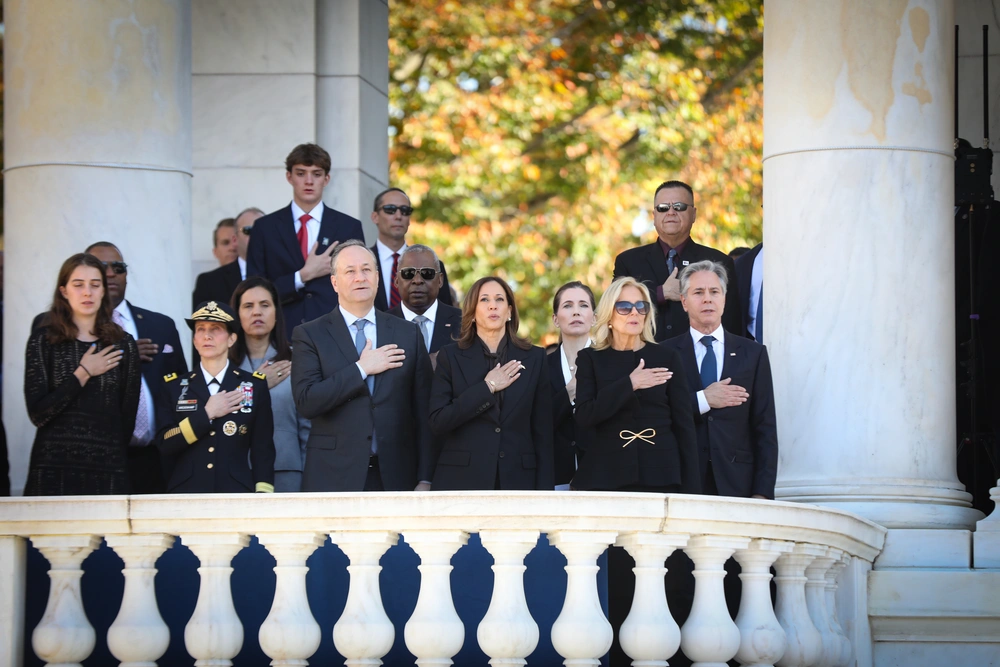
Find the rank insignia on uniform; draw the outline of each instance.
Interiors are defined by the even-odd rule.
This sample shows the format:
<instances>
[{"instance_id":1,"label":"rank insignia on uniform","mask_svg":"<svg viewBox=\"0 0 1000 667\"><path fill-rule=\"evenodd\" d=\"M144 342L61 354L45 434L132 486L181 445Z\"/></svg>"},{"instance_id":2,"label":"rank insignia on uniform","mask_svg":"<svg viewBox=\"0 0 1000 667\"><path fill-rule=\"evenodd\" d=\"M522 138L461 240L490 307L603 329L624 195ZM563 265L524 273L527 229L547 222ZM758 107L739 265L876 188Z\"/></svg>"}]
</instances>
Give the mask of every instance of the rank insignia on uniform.
<instances>
[{"instance_id":1,"label":"rank insignia on uniform","mask_svg":"<svg viewBox=\"0 0 1000 667\"><path fill-rule=\"evenodd\" d=\"M178 377L177 373L171 373L169 374L164 376L163 380L165 381L163 382L170 382L174 380Z\"/></svg>"},{"instance_id":2,"label":"rank insignia on uniform","mask_svg":"<svg viewBox=\"0 0 1000 667\"><path fill-rule=\"evenodd\" d=\"M223 432L226 436L230 436L234 435L237 431L237 427L234 421L230 420L225 423L223 427Z\"/></svg>"},{"instance_id":3,"label":"rank insignia on uniform","mask_svg":"<svg viewBox=\"0 0 1000 667\"><path fill-rule=\"evenodd\" d=\"M248 425L244 424L239 427L239 432L241 435L245 435L249 432Z\"/></svg>"},{"instance_id":4,"label":"rank insignia on uniform","mask_svg":"<svg viewBox=\"0 0 1000 667\"><path fill-rule=\"evenodd\" d=\"M243 393L243 398L240 404L241 405L240 412L247 413L251 412L253 404L253 382L241 382L238 389Z\"/></svg>"},{"instance_id":5,"label":"rank insignia on uniform","mask_svg":"<svg viewBox=\"0 0 1000 667\"><path fill-rule=\"evenodd\" d=\"M253 372L253 377L258 378L256 379L266 380L268 376L258 371Z\"/></svg>"}]
</instances>

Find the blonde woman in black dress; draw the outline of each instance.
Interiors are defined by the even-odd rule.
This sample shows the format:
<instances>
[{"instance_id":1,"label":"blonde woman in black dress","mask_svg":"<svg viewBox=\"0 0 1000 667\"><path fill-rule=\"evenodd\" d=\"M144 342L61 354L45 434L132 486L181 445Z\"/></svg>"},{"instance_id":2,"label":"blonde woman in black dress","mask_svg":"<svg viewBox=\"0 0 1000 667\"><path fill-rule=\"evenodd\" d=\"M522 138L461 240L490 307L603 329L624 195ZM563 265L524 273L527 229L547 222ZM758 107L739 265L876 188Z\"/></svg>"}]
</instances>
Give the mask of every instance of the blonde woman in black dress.
<instances>
[{"instance_id":1,"label":"blonde woman in black dress","mask_svg":"<svg viewBox=\"0 0 1000 667\"><path fill-rule=\"evenodd\" d=\"M32 449L25 495L79 495L128 493L127 448L135 427L140 387L139 355L135 340L112 320L112 312L103 265L94 255L79 253L66 260L60 270L47 325L34 331L27 343L24 390L28 413L37 430Z\"/></svg>"}]
</instances>

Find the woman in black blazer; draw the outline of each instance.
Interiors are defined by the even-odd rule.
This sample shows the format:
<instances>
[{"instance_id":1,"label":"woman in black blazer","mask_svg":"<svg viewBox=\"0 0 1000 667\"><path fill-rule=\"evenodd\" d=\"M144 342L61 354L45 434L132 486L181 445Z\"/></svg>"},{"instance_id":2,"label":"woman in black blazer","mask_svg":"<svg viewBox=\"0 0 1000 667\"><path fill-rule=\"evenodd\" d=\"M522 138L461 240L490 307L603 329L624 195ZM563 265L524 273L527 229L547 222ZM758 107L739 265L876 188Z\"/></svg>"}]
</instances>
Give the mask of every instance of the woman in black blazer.
<instances>
[{"instance_id":1,"label":"woman in black blazer","mask_svg":"<svg viewBox=\"0 0 1000 667\"><path fill-rule=\"evenodd\" d=\"M553 415L555 490L567 490L576 470L580 452L577 446L577 436L573 411L576 398L577 384L576 376L578 352L591 345L590 332L596 321L594 313L596 304L592 290L578 280L564 284L558 289L553 300L553 321L560 334L560 343L548 356Z\"/></svg>"},{"instance_id":2,"label":"woman in black blazer","mask_svg":"<svg viewBox=\"0 0 1000 667\"><path fill-rule=\"evenodd\" d=\"M459 341L440 349L430 402L430 426L437 439L435 446L436 465L431 488L437 490L553 490L552 428L551 395L544 351L517 335L519 320L511 289L501 278L487 277L477 281L465 296Z\"/></svg>"},{"instance_id":3,"label":"woman in black blazer","mask_svg":"<svg viewBox=\"0 0 1000 667\"><path fill-rule=\"evenodd\" d=\"M578 356L576 418L577 430L593 430L593 435L587 442L587 449L573 482L574 489L700 493L697 439L679 353L655 343L653 307L647 287L632 278L625 277L614 281L598 304L593 347L581 351Z\"/></svg>"}]
</instances>

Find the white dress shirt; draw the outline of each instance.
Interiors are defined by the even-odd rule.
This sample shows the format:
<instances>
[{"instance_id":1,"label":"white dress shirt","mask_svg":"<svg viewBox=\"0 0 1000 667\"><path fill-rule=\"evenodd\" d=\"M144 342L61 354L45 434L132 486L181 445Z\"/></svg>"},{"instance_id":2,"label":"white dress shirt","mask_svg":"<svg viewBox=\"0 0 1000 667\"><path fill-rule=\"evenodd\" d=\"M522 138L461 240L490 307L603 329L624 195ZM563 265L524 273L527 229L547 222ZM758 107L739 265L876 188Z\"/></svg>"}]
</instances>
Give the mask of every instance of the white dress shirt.
<instances>
[{"instance_id":1,"label":"white dress shirt","mask_svg":"<svg viewBox=\"0 0 1000 667\"><path fill-rule=\"evenodd\" d=\"M312 217L307 223L307 250L311 250L318 238L321 225L324 205L321 200L312 210L307 213ZM291 206L294 225L294 231L297 237L301 226L300 217L308 212L302 210L293 200ZM301 279L299 270L294 273L295 288L297 291L302 289L305 283Z\"/></svg>"},{"instance_id":2,"label":"white dress shirt","mask_svg":"<svg viewBox=\"0 0 1000 667\"><path fill-rule=\"evenodd\" d=\"M712 348L716 358L716 368L717 374L716 381L720 381L724 360L724 328L720 325L717 329L710 334L716 339L712 344ZM706 335L690 327L690 334L694 342L694 348L697 366L700 374L703 361L708 351L706 347L700 340ZM711 409L704 394L704 390L697 391L697 398L700 414L705 414Z\"/></svg>"},{"instance_id":3,"label":"white dress shirt","mask_svg":"<svg viewBox=\"0 0 1000 667\"><path fill-rule=\"evenodd\" d=\"M572 380L573 376L572 372L565 350L564 346L560 343L559 351L564 381L567 385ZM584 347L587 348L591 347L592 341L589 335L587 341ZM575 404L575 401L571 400L571 404Z\"/></svg>"},{"instance_id":4,"label":"white dress shirt","mask_svg":"<svg viewBox=\"0 0 1000 667\"><path fill-rule=\"evenodd\" d=\"M225 366L216 376L211 375L205 368L203 364L199 364L206 384L211 396L215 396L221 389L221 385L229 368L229 364L228 360ZM219 384L213 384L211 383L213 379L218 381Z\"/></svg>"},{"instance_id":5,"label":"white dress shirt","mask_svg":"<svg viewBox=\"0 0 1000 667\"><path fill-rule=\"evenodd\" d=\"M246 280L247 276L247 261L241 257L237 257L239 267L241 276L241 280Z\"/></svg>"},{"instance_id":6,"label":"white dress shirt","mask_svg":"<svg viewBox=\"0 0 1000 667\"><path fill-rule=\"evenodd\" d=\"M338 307L351 335L352 341L356 340L357 333L356 320L363 319L369 322L364 331L366 339L371 341L371 349L377 349L377 327L375 317L375 310L374 305L365 316L359 318L343 308L343 306L338 304ZM360 361L356 363L363 380L367 378L368 375L361 366Z\"/></svg>"},{"instance_id":7,"label":"white dress shirt","mask_svg":"<svg viewBox=\"0 0 1000 667\"><path fill-rule=\"evenodd\" d=\"M754 259L751 274L751 279L749 301L748 322L747 329L757 342L761 342L756 335L756 318L762 285L763 271L763 260L764 250L763 247Z\"/></svg>"},{"instance_id":8,"label":"white dress shirt","mask_svg":"<svg viewBox=\"0 0 1000 667\"><path fill-rule=\"evenodd\" d=\"M428 321L428 338L424 342L429 351L434 330L434 326L436 319L436 315L438 308L438 300L435 299L428 309L422 314ZM411 322L419 315L408 309L405 304L401 300L400 307L405 320Z\"/></svg>"},{"instance_id":9,"label":"white dress shirt","mask_svg":"<svg viewBox=\"0 0 1000 667\"><path fill-rule=\"evenodd\" d=\"M393 254L395 252L401 255L407 247L405 241L398 251L394 251L380 241L380 240L376 240L376 248L378 257L380 274L380 288L384 290L387 306L391 305L391 282L392 276Z\"/></svg>"},{"instance_id":10,"label":"white dress shirt","mask_svg":"<svg viewBox=\"0 0 1000 667\"><path fill-rule=\"evenodd\" d=\"M127 302L123 299L121 303L114 309L120 315L124 330L128 333L138 342L139 337L134 319ZM156 431L154 402L151 392L145 379L140 372L141 386L141 391L146 403L149 422L149 435L155 435Z\"/></svg>"}]
</instances>

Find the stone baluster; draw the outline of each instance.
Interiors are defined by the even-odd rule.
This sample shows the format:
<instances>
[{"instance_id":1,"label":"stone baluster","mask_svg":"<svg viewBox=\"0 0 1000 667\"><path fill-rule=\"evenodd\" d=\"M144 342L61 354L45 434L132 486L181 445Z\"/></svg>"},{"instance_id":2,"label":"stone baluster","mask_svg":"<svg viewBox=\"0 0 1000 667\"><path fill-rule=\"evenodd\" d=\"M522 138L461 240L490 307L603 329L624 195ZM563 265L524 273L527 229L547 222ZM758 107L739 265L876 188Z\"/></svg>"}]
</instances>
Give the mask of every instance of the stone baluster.
<instances>
[{"instance_id":1,"label":"stone baluster","mask_svg":"<svg viewBox=\"0 0 1000 667\"><path fill-rule=\"evenodd\" d=\"M558 531L548 535L549 542L557 548L566 557L567 589L563 607L551 630L552 646L562 656L566 667L595 667L600 664L600 658L608 652L613 640L613 630L601 608L598 595L596 580L599 569L595 561L616 538L616 533L609 531Z\"/></svg>"},{"instance_id":2,"label":"stone baluster","mask_svg":"<svg viewBox=\"0 0 1000 667\"><path fill-rule=\"evenodd\" d=\"M851 642L839 621L836 599L836 593L838 586L837 580L840 573L850 564L850 556L842 551L839 558L826 573L826 582L825 593L826 603L832 630L837 637L840 648L834 667L850 667L853 651Z\"/></svg>"},{"instance_id":3,"label":"stone baluster","mask_svg":"<svg viewBox=\"0 0 1000 667\"><path fill-rule=\"evenodd\" d=\"M107 632L107 642L110 652L120 661L121 667L155 667L157 661L167 651L171 632L159 613L154 582L157 571L155 565L160 556L174 544L174 536L164 534L131 535L107 535L106 542L123 560L124 591L119 613Z\"/></svg>"},{"instance_id":4,"label":"stone baluster","mask_svg":"<svg viewBox=\"0 0 1000 667\"><path fill-rule=\"evenodd\" d=\"M726 667L726 662L734 657L740 646L740 632L728 612L723 584L726 573L724 567L726 561L738 549L745 549L749 544L749 538L701 535L691 538L684 550L694 563L695 593L690 614L681 630L682 636L681 646L686 656L698 667Z\"/></svg>"},{"instance_id":5,"label":"stone baluster","mask_svg":"<svg viewBox=\"0 0 1000 667\"><path fill-rule=\"evenodd\" d=\"M822 648L821 653L813 667L835 667L840 654L841 647L838 639L831 626L826 603L826 574L835 561L839 559L841 551L831 554L832 549L827 547L826 553L814 559L806 568L806 600L809 613L813 623L821 635Z\"/></svg>"},{"instance_id":6,"label":"stone baluster","mask_svg":"<svg viewBox=\"0 0 1000 667\"><path fill-rule=\"evenodd\" d=\"M35 654L49 665L64 667L78 666L92 652L96 642L96 633L87 618L82 605L80 581L83 573L81 568L83 561L100 545L101 537L94 535L74 535L70 536L45 536L31 537L32 543L49 562L50 589L46 608L42 619L32 633L32 644Z\"/></svg>"},{"instance_id":7,"label":"stone baluster","mask_svg":"<svg viewBox=\"0 0 1000 667\"><path fill-rule=\"evenodd\" d=\"M468 540L468 534L459 530L419 530L405 533L404 538L420 559L420 586L418 598L414 611L404 627L404 638L407 648L417 657L416 664L421 667L446 666L453 664L452 657L462 649L465 637L465 628L455 608L450 585L451 559Z\"/></svg>"},{"instance_id":8,"label":"stone baluster","mask_svg":"<svg viewBox=\"0 0 1000 667\"><path fill-rule=\"evenodd\" d=\"M232 665L232 660L239 652L243 644L244 634L243 627L234 607L231 588L232 560L249 542L248 535L235 533L196 533L180 535L182 543L189 548L199 560L200 589L194 613L185 628L185 643L188 653L195 658L195 667L224 667Z\"/></svg>"},{"instance_id":9,"label":"stone baluster","mask_svg":"<svg viewBox=\"0 0 1000 667\"><path fill-rule=\"evenodd\" d=\"M381 658L391 649L395 637L394 628L383 607L379 584L380 560L387 550L398 542L398 533L386 531L332 533L330 538L349 558L350 564L347 568L350 576L349 592L343 613L334 626L333 637L336 649L344 656L347 667L382 665Z\"/></svg>"},{"instance_id":10,"label":"stone baluster","mask_svg":"<svg viewBox=\"0 0 1000 667\"><path fill-rule=\"evenodd\" d=\"M310 556L325 540L321 534L309 532L299 533L266 533L258 535L258 540L275 559L276 588L270 612L259 629L258 638L261 649L272 660L271 667L289 667L308 664L308 660L319 648L322 636L320 627L310 609L306 589L307 561Z\"/></svg>"},{"instance_id":11,"label":"stone baluster","mask_svg":"<svg viewBox=\"0 0 1000 667\"><path fill-rule=\"evenodd\" d=\"M740 631L741 641L735 657L743 666L770 667L783 656L787 645L785 633L775 615L771 599L769 583L772 577L770 568L781 554L791 552L794 543L761 539L753 539L747 548L736 550L735 557L741 568L742 589L740 607L735 622Z\"/></svg>"},{"instance_id":12,"label":"stone baluster","mask_svg":"<svg viewBox=\"0 0 1000 667\"><path fill-rule=\"evenodd\" d=\"M676 549L685 546L690 536L685 534L629 533L619 535L615 545L625 548L635 561L635 586L633 600L630 611L619 631L619 639L622 649L633 660L632 665L647 667L667 667L668 659L677 652L681 641L681 632L668 607L664 589L665 561Z\"/></svg>"},{"instance_id":13,"label":"stone baluster","mask_svg":"<svg viewBox=\"0 0 1000 667\"><path fill-rule=\"evenodd\" d=\"M775 614L786 634L787 646L784 656L775 663L778 667L810 667L820 658L822 651L822 636L813 623L807 606L805 588L806 581L805 570L813 559L826 554L827 547L798 543L791 552L782 554L775 563L777 592Z\"/></svg>"},{"instance_id":14,"label":"stone baluster","mask_svg":"<svg viewBox=\"0 0 1000 667\"><path fill-rule=\"evenodd\" d=\"M477 637L480 648L492 659L488 663L493 667L518 667L526 664L526 659L536 648L539 638L539 629L527 607L524 589L523 574L526 569L523 563L525 558L537 544L540 533L536 531L485 530L479 533L482 545L493 557L494 585L489 609L477 628Z\"/></svg>"}]
</instances>

